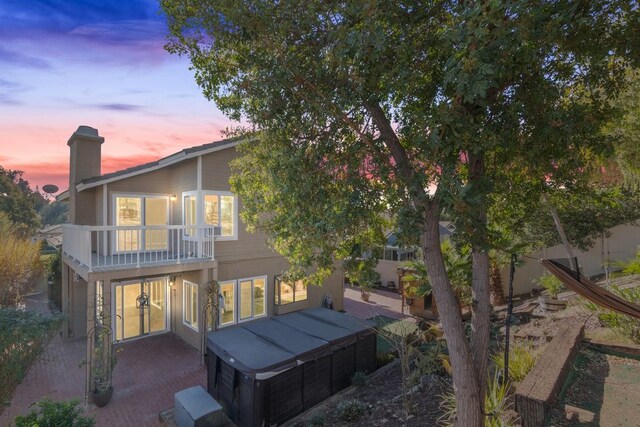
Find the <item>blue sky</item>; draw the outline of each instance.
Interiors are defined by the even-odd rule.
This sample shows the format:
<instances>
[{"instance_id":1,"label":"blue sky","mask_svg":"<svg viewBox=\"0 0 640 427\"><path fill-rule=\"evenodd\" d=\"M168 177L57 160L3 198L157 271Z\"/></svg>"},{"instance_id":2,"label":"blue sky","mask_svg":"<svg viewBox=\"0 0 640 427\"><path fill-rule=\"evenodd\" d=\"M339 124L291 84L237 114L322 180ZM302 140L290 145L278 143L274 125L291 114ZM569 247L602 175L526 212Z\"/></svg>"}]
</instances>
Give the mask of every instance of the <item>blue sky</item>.
<instances>
[{"instance_id":1,"label":"blue sky","mask_svg":"<svg viewBox=\"0 0 640 427\"><path fill-rule=\"evenodd\" d=\"M68 169L68 137L80 124L96 127L106 139L103 149L103 173L159 158L182 148L221 139L221 130L233 125L201 93L195 82L187 59L168 54L163 48L166 41L167 30L157 2L144 0L118 1L79 0L73 1L51 0L1 0L0 5L0 148L0 166L25 170L25 176L34 186L52 182L66 189Z\"/></svg>"}]
</instances>

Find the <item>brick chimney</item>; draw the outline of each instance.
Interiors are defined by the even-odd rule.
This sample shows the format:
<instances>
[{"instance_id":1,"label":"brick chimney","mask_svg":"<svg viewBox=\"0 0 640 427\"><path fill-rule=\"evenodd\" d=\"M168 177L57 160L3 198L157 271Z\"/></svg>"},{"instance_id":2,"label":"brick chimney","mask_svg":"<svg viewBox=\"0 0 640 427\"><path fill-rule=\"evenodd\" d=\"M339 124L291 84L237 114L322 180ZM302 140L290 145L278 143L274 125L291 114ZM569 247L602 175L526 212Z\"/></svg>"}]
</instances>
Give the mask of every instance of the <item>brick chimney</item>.
<instances>
[{"instance_id":1,"label":"brick chimney","mask_svg":"<svg viewBox=\"0 0 640 427\"><path fill-rule=\"evenodd\" d=\"M76 186L82 180L90 177L99 176L101 173L101 146L104 141L103 137L99 136L97 129L87 126L81 125L70 137L67 144L70 148L69 193L69 223L73 224L90 225L95 225L95 201L92 192L88 194L76 192Z\"/></svg>"}]
</instances>

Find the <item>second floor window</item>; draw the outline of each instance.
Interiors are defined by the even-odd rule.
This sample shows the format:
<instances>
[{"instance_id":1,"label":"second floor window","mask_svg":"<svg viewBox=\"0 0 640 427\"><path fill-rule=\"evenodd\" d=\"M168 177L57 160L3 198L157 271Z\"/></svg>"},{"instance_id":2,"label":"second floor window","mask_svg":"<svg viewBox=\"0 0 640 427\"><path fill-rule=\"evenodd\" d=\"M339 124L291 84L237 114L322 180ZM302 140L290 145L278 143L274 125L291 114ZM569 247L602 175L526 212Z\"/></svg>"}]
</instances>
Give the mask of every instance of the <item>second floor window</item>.
<instances>
[{"instance_id":1,"label":"second floor window","mask_svg":"<svg viewBox=\"0 0 640 427\"><path fill-rule=\"evenodd\" d=\"M224 193L208 193L204 195L204 220L207 225L220 226L221 228L221 236L230 237L235 235L235 219L236 215L235 208L235 198L233 195Z\"/></svg>"},{"instance_id":2,"label":"second floor window","mask_svg":"<svg viewBox=\"0 0 640 427\"><path fill-rule=\"evenodd\" d=\"M213 226L220 227L220 235L216 234L224 240L233 240L237 238L238 217L237 198L233 193L224 191L211 191L207 190L202 192L192 191L183 193L183 224L186 226L194 226L185 230L185 235L194 238L198 235L196 226ZM199 195L203 198L198 200ZM207 233L205 237L211 236Z\"/></svg>"}]
</instances>

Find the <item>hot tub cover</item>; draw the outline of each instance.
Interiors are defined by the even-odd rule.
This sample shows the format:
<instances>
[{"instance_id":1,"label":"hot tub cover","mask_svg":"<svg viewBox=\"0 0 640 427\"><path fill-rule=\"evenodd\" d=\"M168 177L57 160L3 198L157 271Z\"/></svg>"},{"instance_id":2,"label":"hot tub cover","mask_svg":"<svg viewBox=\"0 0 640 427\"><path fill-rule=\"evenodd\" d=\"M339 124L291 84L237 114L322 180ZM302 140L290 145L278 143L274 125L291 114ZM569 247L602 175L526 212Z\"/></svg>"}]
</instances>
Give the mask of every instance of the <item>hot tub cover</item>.
<instances>
[{"instance_id":1,"label":"hot tub cover","mask_svg":"<svg viewBox=\"0 0 640 427\"><path fill-rule=\"evenodd\" d=\"M252 378L265 379L303 363L308 360L324 356L330 352L332 346L349 344L358 340L358 336L369 331L370 325L348 315L323 308L316 308L288 314L269 319L262 319L209 333L208 338L208 348L219 357L244 374Z\"/></svg>"}]
</instances>

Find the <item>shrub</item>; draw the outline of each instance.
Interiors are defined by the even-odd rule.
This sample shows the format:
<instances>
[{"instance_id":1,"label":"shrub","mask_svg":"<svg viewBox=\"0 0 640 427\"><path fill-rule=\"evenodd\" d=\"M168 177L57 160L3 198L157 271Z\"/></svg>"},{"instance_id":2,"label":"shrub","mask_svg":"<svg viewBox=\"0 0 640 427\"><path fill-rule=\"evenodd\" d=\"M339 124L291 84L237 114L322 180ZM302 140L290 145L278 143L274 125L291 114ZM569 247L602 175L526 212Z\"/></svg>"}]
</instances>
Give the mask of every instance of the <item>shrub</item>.
<instances>
[{"instance_id":1,"label":"shrub","mask_svg":"<svg viewBox=\"0 0 640 427\"><path fill-rule=\"evenodd\" d=\"M539 285L543 287L549 294L553 298L557 298L557 296L563 289L564 291L564 286L560 280L555 276L549 273L545 273L534 281Z\"/></svg>"},{"instance_id":2,"label":"shrub","mask_svg":"<svg viewBox=\"0 0 640 427\"><path fill-rule=\"evenodd\" d=\"M538 355L535 351L531 342L527 341L516 341L510 346L509 359L509 378L516 383L521 382L531 370L537 361ZM504 370L504 352L503 351L493 355L492 358L497 367L502 371Z\"/></svg>"},{"instance_id":3,"label":"shrub","mask_svg":"<svg viewBox=\"0 0 640 427\"><path fill-rule=\"evenodd\" d=\"M79 400L73 400L66 402L53 402L47 398L34 404L37 408L30 411L27 415L21 416L17 416L15 420L16 427L63 427L91 427L95 425L95 419L83 415L83 409L79 407Z\"/></svg>"},{"instance_id":4,"label":"shrub","mask_svg":"<svg viewBox=\"0 0 640 427\"><path fill-rule=\"evenodd\" d=\"M0 308L0 402L8 401L15 387L22 379L27 370L36 359L49 340L51 334L59 329L64 319L63 315L47 316L38 313L11 308Z\"/></svg>"},{"instance_id":5,"label":"shrub","mask_svg":"<svg viewBox=\"0 0 640 427\"><path fill-rule=\"evenodd\" d=\"M365 373L361 371L357 371L352 378L352 385L356 386L357 387L364 387L367 383L368 379L366 374Z\"/></svg>"},{"instance_id":6,"label":"shrub","mask_svg":"<svg viewBox=\"0 0 640 427\"><path fill-rule=\"evenodd\" d=\"M25 238L18 236L16 227L8 221L5 214L0 212L0 254L0 306L16 306L21 302L22 296L29 292L29 288L31 280L39 275L42 267L40 257L40 243L34 243Z\"/></svg>"},{"instance_id":7,"label":"shrub","mask_svg":"<svg viewBox=\"0 0 640 427\"><path fill-rule=\"evenodd\" d=\"M484 413L488 415L484 417L486 427L505 427L513 425L513 420L507 416L507 412L511 407L511 401L508 399L510 387L508 382L502 382L497 372L493 378L488 381L484 404ZM454 425L457 412L457 404L453 388L449 387L448 391L439 396L441 400L440 407L442 414L438 421L443 425Z\"/></svg>"},{"instance_id":8,"label":"shrub","mask_svg":"<svg viewBox=\"0 0 640 427\"><path fill-rule=\"evenodd\" d=\"M619 273L622 275L627 275L640 274L640 249L636 253L635 257L630 260L626 262L622 261L616 262L613 264L622 269Z\"/></svg>"},{"instance_id":9,"label":"shrub","mask_svg":"<svg viewBox=\"0 0 640 427\"><path fill-rule=\"evenodd\" d=\"M376 355L376 365L377 367L381 367L395 360L395 357L393 353L384 353L378 352Z\"/></svg>"},{"instance_id":10,"label":"shrub","mask_svg":"<svg viewBox=\"0 0 640 427\"><path fill-rule=\"evenodd\" d=\"M356 399L342 401L337 405L336 410L336 414L338 419L342 421L349 422L357 421L359 419L365 414L367 408L366 404Z\"/></svg>"},{"instance_id":11,"label":"shrub","mask_svg":"<svg viewBox=\"0 0 640 427\"><path fill-rule=\"evenodd\" d=\"M584 305L591 311L598 313L598 317L605 326L609 327L622 336L627 338L640 345L640 320L631 317L623 314L607 310L591 302L588 302ZM626 300L637 304L640 303L640 287L622 289L613 285L610 289L613 293Z\"/></svg>"},{"instance_id":12,"label":"shrub","mask_svg":"<svg viewBox=\"0 0 640 427\"><path fill-rule=\"evenodd\" d=\"M413 370L411 374L410 383L413 384L417 384L422 376L437 374L439 375L444 373L445 369L443 356L446 356L444 352L444 346L438 342L432 342L422 346L417 354L414 360Z\"/></svg>"},{"instance_id":13,"label":"shrub","mask_svg":"<svg viewBox=\"0 0 640 427\"><path fill-rule=\"evenodd\" d=\"M508 398L508 395L510 387L508 381L501 381L499 375L496 373L491 380L490 378L487 385L487 392L485 398L485 407L484 412L491 415L485 416L485 426L490 427L505 427L513 424L511 419L505 419L506 413L511 407L511 402Z\"/></svg>"},{"instance_id":14,"label":"shrub","mask_svg":"<svg viewBox=\"0 0 640 427\"><path fill-rule=\"evenodd\" d=\"M305 421L305 427L324 427L325 423L325 416L322 414L315 414Z\"/></svg>"}]
</instances>

